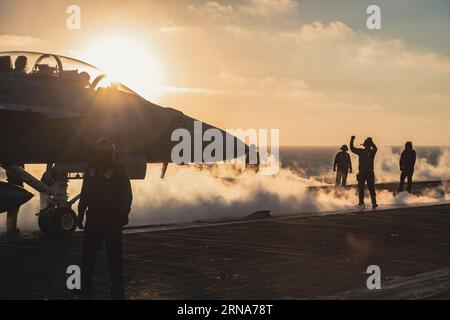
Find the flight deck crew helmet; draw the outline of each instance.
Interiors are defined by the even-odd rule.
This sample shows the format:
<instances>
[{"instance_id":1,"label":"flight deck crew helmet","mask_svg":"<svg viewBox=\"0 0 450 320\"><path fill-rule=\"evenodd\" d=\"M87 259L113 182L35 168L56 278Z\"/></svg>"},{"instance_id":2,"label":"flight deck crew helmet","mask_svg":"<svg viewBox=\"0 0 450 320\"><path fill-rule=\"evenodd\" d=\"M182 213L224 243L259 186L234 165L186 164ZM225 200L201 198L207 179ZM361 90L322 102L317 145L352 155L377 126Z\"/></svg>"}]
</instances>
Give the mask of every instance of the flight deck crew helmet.
<instances>
[{"instance_id":1,"label":"flight deck crew helmet","mask_svg":"<svg viewBox=\"0 0 450 320\"><path fill-rule=\"evenodd\" d=\"M98 140L95 145L95 150L100 153L109 155L112 159L115 155L115 147L113 143L109 140L104 138L102 138Z\"/></svg>"},{"instance_id":2,"label":"flight deck crew helmet","mask_svg":"<svg viewBox=\"0 0 450 320\"><path fill-rule=\"evenodd\" d=\"M373 138L369 137L364 141L363 146L366 147L370 147L372 143L372 139Z\"/></svg>"},{"instance_id":3,"label":"flight deck crew helmet","mask_svg":"<svg viewBox=\"0 0 450 320\"><path fill-rule=\"evenodd\" d=\"M343 151L347 152L348 150L348 146L347 145L343 145L340 150Z\"/></svg>"},{"instance_id":4,"label":"flight deck crew helmet","mask_svg":"<svg viewBox=\"0 0 450 320\"><path fill-rule=\"evenodd\" d=\"M405 143L405 148L410 150L413 149L413 145L412 142L409 141Z\"/></svg>"}]
</instances>

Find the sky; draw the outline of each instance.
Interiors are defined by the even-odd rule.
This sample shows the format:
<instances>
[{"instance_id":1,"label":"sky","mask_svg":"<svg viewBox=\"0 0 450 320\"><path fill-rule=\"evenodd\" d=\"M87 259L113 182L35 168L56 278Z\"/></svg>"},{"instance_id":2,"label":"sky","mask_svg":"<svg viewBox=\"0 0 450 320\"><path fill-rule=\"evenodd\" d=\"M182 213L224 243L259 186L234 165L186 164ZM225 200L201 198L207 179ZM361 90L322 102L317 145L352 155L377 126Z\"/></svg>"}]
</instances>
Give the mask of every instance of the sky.
<instances>
[{"instance_id":1,"label":"sky","mask_svg":"<svg viewBox=\"0 0 450 320\"><path fill-rule=\"evenodd\" d=\"M380 145L400 145L410 139L417 145L450 145L450 41L448 35L450 28L450 0L398 0L394 1L366 0L298 0L247 0L243 1L181 0L177 1L113 0L39 0L0 0L0 51L21 50L57 53L81 59L100 67L154 103L178 109L191 116L226 129L280 129L280 144L285 145L341 145L348 142L350 135L356 135L360 140L369 135ZM367 7L372 4L380 5L382 30L370 30L366 27ZM66 11L69 5L78 5L81 10L81 30L70 30L65 26L69 16Z\"/></svg>"}]
</instances>

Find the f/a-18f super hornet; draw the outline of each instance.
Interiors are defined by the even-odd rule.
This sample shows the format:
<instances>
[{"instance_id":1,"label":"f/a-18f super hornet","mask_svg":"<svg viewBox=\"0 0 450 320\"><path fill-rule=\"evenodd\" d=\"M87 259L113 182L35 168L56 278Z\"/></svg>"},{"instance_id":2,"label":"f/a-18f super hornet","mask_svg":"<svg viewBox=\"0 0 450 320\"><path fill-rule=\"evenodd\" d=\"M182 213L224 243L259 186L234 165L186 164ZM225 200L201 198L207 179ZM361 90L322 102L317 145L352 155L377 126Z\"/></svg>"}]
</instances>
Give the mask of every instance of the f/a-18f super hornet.
<instances>
[{"instance_id":1,"label":"f/a-18f super hornet","mask_svg":"<svg viewBox=\"0 0 450 320\"><path fill-rule=\"evenodd\" d=\"M145 179L147 163L163 163L163 177L168 164L172 162L171 152L176 143L170 138L175 129L187 129L194 137L194 130L198 130L198 121L174 109L161 107L146 100L121 83L110 81L107 75L97 68L81 61L57 55L31 52L2 52L0 56L0 164L6 171L22 180L46 198L46 207L37 214L40 230L49 233L70 233L76 229L76 216L70 207L78 200L78 196L71 199L67 195L68 180L81 178L81 174L93 159L94 144L100 138L110 139L116 146L117 160L127 168L131 179ZM30 199L31 195L23 189L6 183L0 183L0 212L22 204ZM222 161L245 156L249 149L242 141L220 129L214 128L221 131L224 140L233 140L234 146L231 153L224 150ZM36 178L22 168L22 164L47 164L47 169L42 180ZM215 127L203 123L201 130L205 131ZM201 142L202 148L206 148L207 143Z\"/></svg>"}]
</instances>

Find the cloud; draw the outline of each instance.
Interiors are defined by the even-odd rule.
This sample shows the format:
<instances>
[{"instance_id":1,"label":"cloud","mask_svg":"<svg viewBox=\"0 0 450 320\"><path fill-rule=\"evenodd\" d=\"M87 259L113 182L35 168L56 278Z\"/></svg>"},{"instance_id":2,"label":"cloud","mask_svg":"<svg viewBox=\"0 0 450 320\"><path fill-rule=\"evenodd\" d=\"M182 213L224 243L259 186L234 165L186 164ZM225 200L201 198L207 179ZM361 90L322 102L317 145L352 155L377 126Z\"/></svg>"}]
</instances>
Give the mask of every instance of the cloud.
<instances>
[{"instance_id":1,"label":"cloud","mask_svg":"<svg viewBox=\"0 0 450 320\"><path fill-rule=\"evenodd\" d=\"M304 81L300 79L284 77L275 77L269 76L257 77L253 78L223 72L218 74L218 78L220 86L229 88L231 92L246 90L247 93L253 93L259 95L269 91L282 94L282 95L298 93L304 93L310 91L310 85ZM251 91L247 90L252 87Z\"/></svg>"},{"instance_id":2,"label":"cloud","mask_svg":"<svg viewBox=\"0 0 450 320\"><path fill-rule=\"evenodd\" d=\"M223 94L227 93L226 91L207 88L199 88L189 87L171 86L167 86L163 88L166 93L185 94Z\"/></svg>"},{"instance_id":3,"label":"cloud","mask_svg":"<svg viewBox=\"0 0 450 320\"><path fill-rule=\"evenodd\" d=\"M189 5L188 7L189 11L193 12L199 15L217 18L229 17L233 16L237 18L250 18L248 17L263 18L272 17L277 15L296 14L298 7L298 3L293 0L252 0L245 4L238 4L233 7L231 4L222 4L216 1L208 1L200 6Z\"/></svg>"},{"instance_id":4,"label":"cloud","mask_svg":"<svg viewBox=\"0 0 450 320\"><path fill-rule=\"evenodd\" d=\"M13 50L17 48L30 47L28 46L34 45L39 43L43 40L42 39L31 36L22 36L16 35L6 34L4 35L0 35L0 47L5 48L11 48L7 50Z\"/></svg>"},{"instance_id":5,"label":"cloud","mask_svg":"<svg viewBox=\"0 0 450 320\"><path fill-rule=\"evenodd\" d=\"M161 33L169 35L173 35L179 33L187 31L187 30L185 27L178 25L174 22L169 20L170 21L165 21L162 26L158 29Z\"/></svg>"},{"instance_id":6,"label":"cloud","mask_svg":"<svg viewBox=\"0 0 450 320\"><path fill-rule=\"evenodd\" d=\"M419 92L428 94L432 93L436 94L450 84L450 57L427 50L413 49L399 39L381 38L356 32L343 22L335 21L325 24L318 21L288 30L258 30L251 27L235 24L228 24L223 26L223 31L233 39L230 39L243 45L253 43L242 55L246 62L241 66L242 70L249 69L248 65L253 64L259 71L263 68L279 74L299 74L289 77L298 78L316 85L330 88L334 86L334 90L346 91L363 90L367 92L388 91L399 93L409 91L413 88L420 88ZM339 81L333 81L332 74L339 77ZM265 65L260 65L259 61L265 61ZM239 63L234 60L234 66Z\"/></svg>"},{"instance_id":7,"label":"cloud","mask_svg":"<svg viewBox=\"0 0 450 320\"><path fill-rule=\"evenodd\" d=\"M405 69L426 69L435 72L450 72L450 60L448 57L429 51L422 52L418 51L413 51L406 46L400 39L390 39L384 40L373 38L366 38L361 40L359 44L354 50L353 61L363 64L389 64L390 67L395 67Z\"/></svg>"},{"instance_id":8,"label":"cloud","mask_svg":"<svg viewBox=\"0 0 450 320\"><path fill-rule=\"evenodd\" d=\"M450 82L450 74L440 69L439 64L446 64L447 57L438 58L431 52L421 52L393 39L384 39L363 35L352 30L343 23L333 22L328 24L309 24L292 30L288 36L285 31L271 31L257 30L241 25L225 25L222 30L203 35L202 41L209 43L207 38L212 35L215 40L207 51L197 52L196 60L202 61L202 66L192 65L182 74L196 74L196 82L191 82L188 78L177 83L177 87L202 88L202 90L178 91L175 99L167 98L166 103L173 105L183 105L185 111L199 117L204 115L196 112L198 106L215 107L215 114L206 119L212 123L223 123L232 128L237 121L230 114L239 114L240 118L248 119L247 126L282 129L284 144L311 144L321 140L328 144L347 139L350 134L367 135L377 133L377 138L384 143L392 143L404 137L418 141L422 144L448 144L448 102L450 97L444 86ZM363 48L371 48L378 56L367 55L363 61L360 53ZM417 65L399 62L420 59L421 63ZM196 73L208 62L211 68ZM308 137L299 133L308 131ZM368 123L367 119L378 119ZM382 122L384 130L379 131ZM400 132L396 136L391 132Z\"/></svg>"},{"instance_id":9,"label":"cloud","mask_svg":"<svg viewBox=\"0 0 450 320\"><path fill-rule=\"evenodd\" d=\"M329 143L343 139L352 132L366 134L379 131L380 122L385 126L379 138L393 143L398 136L394 132L417 139L422 144L448 144L450 65L450 56L436 52L433 48L418 48L397 37L388 37L386 33L371 33L353 29L344 20L303 22L300 10L288 2L279 2L273 12L293 14L263 17L275 1L248 1L243 3L208 4L195 5L204 16L197 18L198 24L189 29L189 39L179 36L176 48L188 47L205 49L184 52L183 59L178 61L176 70L177 78L169 85L180 89L168 91L176 94L175 98L165 97L163 103L180 106L194 115L206 116L199 111L200 107L215 106L215 115L205 114L210 122L232 126L237 122L230 114L246 118L247 126L280 127L289 144L313 143L298 133L307 132L314 136L313 140ZM323 127L333 128L339 134L327 135ZM377 121L366 124L368 115Z\"/></svg>"},{"instance_id":10,"label":"cloud","mask_svg":"<svg viewBox=\"0 0 450 320\"><path fill-rule=\"evenodd\" d=\"M289 37L297 41L308 42L337 41L347 40L348 39L355 35L355 32L349 27L344 23L339 21L330 22L327 26L318 21L301 26L298 30L282 32L278 35L285 37Z\"/></svg>"},{"instance_id":11,"label":"cloud","mask_svg":"<svg viewBox=\"0 0 450 320\"><path fill-rule=\"evenodd\" d=\"M291 0L252 0L250 4L242 6L240 6L240 10L245 13L255 16L259 16L266 17L271 15L280 14L291 13L298 9L298 2Z\"/></svg>"},{"instance_id":12,"label":"cloud","mask_svg":"<svg viewBox=\"0 0 450 320\"><path fill-rule=\"evenodd\" d=\"M225 5L218 3L220 2L212 1L207 1L206 3L200 6L189 5L188 10L202 16L213 16L217 17L231 14L235 11L231 5Z\"/></svg>"}]
</instances>

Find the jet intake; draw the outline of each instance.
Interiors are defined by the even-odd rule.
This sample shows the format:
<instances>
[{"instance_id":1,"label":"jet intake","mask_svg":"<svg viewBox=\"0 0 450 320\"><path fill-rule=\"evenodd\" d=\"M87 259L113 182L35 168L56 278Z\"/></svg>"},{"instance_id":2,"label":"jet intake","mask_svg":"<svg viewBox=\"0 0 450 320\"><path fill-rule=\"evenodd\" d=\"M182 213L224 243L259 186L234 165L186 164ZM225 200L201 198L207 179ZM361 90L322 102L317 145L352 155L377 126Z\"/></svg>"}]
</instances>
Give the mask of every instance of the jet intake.
<instances>
[{"instance_id":1,"label":"jet intake","mask_svg":"<svg viewBox=\"0 0 450 320\"><path fill-rule=\"evenodd\" d=\"M116 160L125 167L131 179L136 180L141 180L145 179L147 168L147 159L142 155L117 155Z\"/></svg>"}]
</instances>

